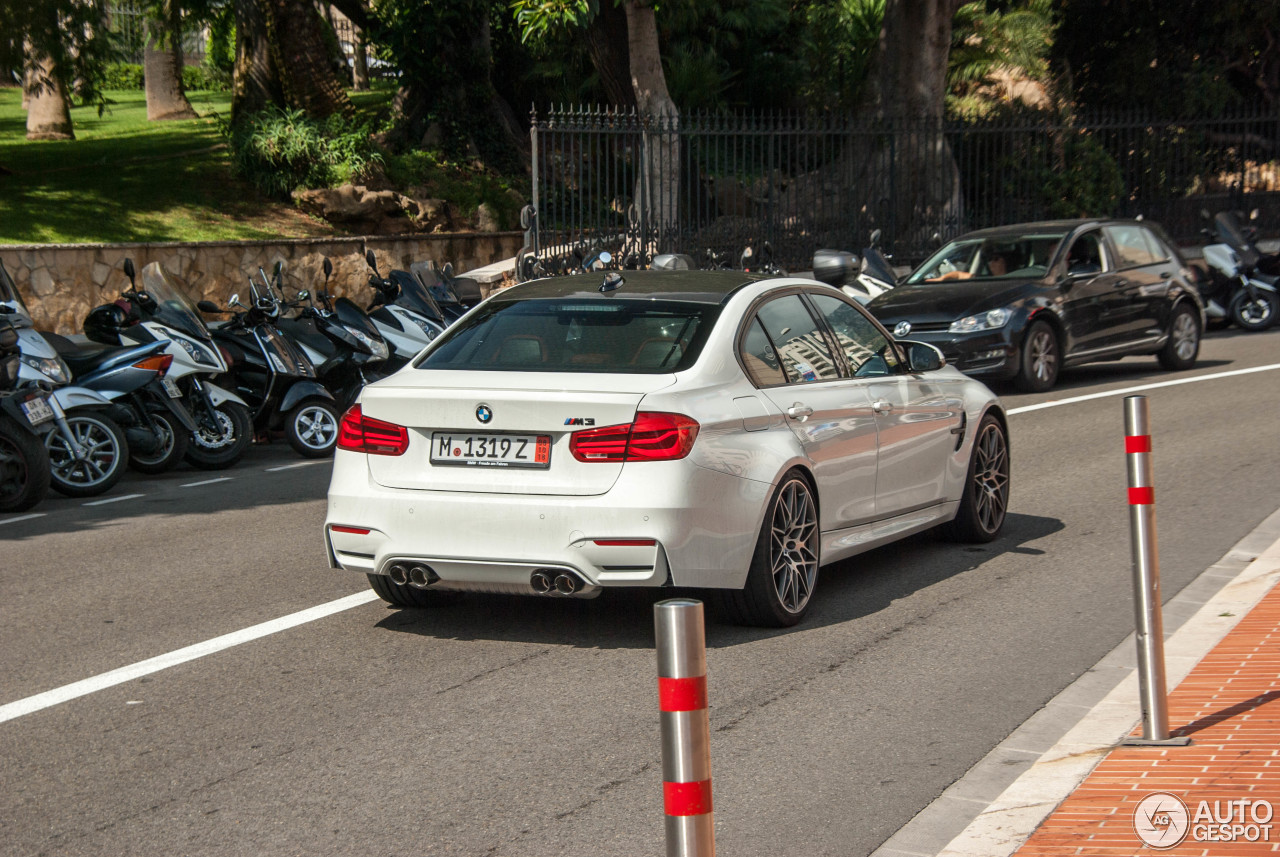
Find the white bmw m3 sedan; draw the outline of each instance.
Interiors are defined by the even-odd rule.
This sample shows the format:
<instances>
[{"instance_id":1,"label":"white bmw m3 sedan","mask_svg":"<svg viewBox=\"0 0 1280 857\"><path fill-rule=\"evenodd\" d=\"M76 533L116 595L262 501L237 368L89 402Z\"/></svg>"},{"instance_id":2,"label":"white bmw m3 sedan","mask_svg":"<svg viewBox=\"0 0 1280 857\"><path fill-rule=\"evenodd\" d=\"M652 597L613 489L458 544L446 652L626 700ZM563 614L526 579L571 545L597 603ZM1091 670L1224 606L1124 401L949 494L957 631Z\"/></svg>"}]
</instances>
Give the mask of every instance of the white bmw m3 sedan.
<instances>
[{"instance_id":1,"label":"white bmw m3 sedan","mask_svg":"<svg viewBox=\"0 0 1280 857\"><path fill-rule=\"evenodd\" d=\"M939 351L927 344L896 341L853 300L817 281L724 271L629 271L592 273L530 282L499 292L452 326L401 372L367 387L342 421L329 492L325 537L331 566L367 574L375 593L396 606L427 606L443 592L462 590L548 597L592 597L609 587L692 587L711 590L731 619L751 625L786 626L800 621L812 601L821 567L938 525L956 539L986 542L997 537L1004 523L1010 490L1008 426L1000 403L987 387L946 365Z\"/></svg>"}]
</instances>

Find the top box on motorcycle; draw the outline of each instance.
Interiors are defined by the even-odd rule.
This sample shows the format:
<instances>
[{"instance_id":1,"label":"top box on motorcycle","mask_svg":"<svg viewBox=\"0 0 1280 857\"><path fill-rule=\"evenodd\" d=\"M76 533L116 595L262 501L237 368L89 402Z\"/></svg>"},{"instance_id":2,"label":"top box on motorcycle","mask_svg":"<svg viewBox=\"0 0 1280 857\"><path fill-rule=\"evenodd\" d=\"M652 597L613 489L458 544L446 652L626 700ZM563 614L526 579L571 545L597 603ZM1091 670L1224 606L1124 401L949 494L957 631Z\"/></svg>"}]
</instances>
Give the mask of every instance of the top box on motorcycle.
<instances>
[{"instance_id":1,"label":"top box on motorcycle","mask_svg":"<svg viewBox=\"0 0 1280 857\"><path fill-rule=\"evenodd\" d=\"M852 252L830 249L820 249L815 252L813 259L813 274L814 278L829 285L840 286L850 283L855 279L859 271L858 257Z\"/></svg>"}]
</instances>

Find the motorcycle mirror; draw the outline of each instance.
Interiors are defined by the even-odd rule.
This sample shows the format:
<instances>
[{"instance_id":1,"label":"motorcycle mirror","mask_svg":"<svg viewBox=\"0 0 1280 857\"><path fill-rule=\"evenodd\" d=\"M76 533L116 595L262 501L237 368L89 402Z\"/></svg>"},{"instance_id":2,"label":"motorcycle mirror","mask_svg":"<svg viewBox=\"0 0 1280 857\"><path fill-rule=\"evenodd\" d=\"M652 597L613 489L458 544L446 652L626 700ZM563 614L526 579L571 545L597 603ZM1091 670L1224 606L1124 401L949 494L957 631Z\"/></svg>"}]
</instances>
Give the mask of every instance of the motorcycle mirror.
<instances>
[{"instance_id":1,"label":"motorcycle mirror","mask_svg":"<svg viewBox=\"0 0 1280 857\"><path fill-rule=\"evenodd\" d=\"M130 279L131 283L135 281L136 271L132 258L126 258L123 263L123 270L127 277Z\"/></svg>"},{"instance_id":2,"label":"motorcycle mirror","mask_svg":"<svg viewBox=\"0 0 1280 857\"><path fill-rule=\"evenodd\" d=\"M452 279L453 275L454 268L451 262L446 262L441 272L445 279Z\"/></svg>"},{"instance_id":3,"label":"motorcycle mirror","mask_svg":"<svg viewBox=\"0 0 1280 857\"><path fill-rule=\"evenodd\" d=\"M197 304L197 308L204 313L217 313L222 311L216 304L208 300L200 300Z\"/></svg>"},{"instance_id":4,"label":"motorcycle mirror","mask_svg":"<svg viewBox=\"0 0 1280 857\"><path fill-rule=\"evenodd\" d=\"M1200 212L1200 217L1207 221L1212 220L1212 216L1210 212L1206 209L1202 208Z\"/></svg>"},{"instance_id":5,"label":"motorcycle mirror","mask_svg":"<svg viewBox=\"0 0 1280 857\"><path fill-rule=\"evenodd\" d=\"M605 265L610 264L613 260L612 254L608 250L604 251L601 251L598 257L600 264Z\"/></svg>"},{"instance_id":6,"label":"motorcycle mirror","mask_svg":"<svg viewBox=\"0 0 1280 857\"><path fill-rule=\"evenodd\" d=\"M228 301L228 306L240 306L238 298L238 293L233 293L230 297Z\"/></svg>"},{"instance_id":7,"label":"motorcycle mirror","mask_svg":"<svg viewBox=\"0 0 1280 857\"><path fill-rule=\"evenodd\" d=\"M882 237L882 233L881 229L877 228L870 233L870 246L877 247Z\"/></svg>"},{"instance_id":8,"label":"motorcycle mirror","mask_svg":"<svg viewBox=\"0 0 1280 857\"><path fill-rule=\"evenodd\" d=\"M273 280L277 286L281 285L284 266L283 261L277 261L273 267Z\"/></svg>"},{"instance_id":9,"label":"motorcycle mirror","mask_svg":"<svg viewBox=\"0 0 1280 857\"><path fill-rule=\"evenodd\" d=\"M936 231L932 234L931 239L932 243L936 246L940 246L944 243L940 231Z\"/></svg>"},{"instance_id":10,"label":"motorcycle mirror","mask_svg":"<svg viewBox=\"0 0 1280 857\"><path fill-rule=\"evenodd\" d=\"M333 271L333 265L330 259L326 257L323 261L322 267L326 281L326 283Z\"/></svg>"},{"instance_id":11,"label":"motorcycle mirror","mask_svg":"<svg viewBox=\"0 0 1280 857\"><path fill-rule=\"evenodd\" d=\"M373 251L370 249L366 251L365 259L368 265L374 272L376 276L378 272L376 257Z\"/></svg>"},{"instance_id":12,"label":"motorcycle mirror","mask_svg":"<svg viewBox=\"0 0 1280 857\"><path fill-rule=\"evenodd\" d=\"M1256 221L1260 215L1260 210L1257 208L1255 208L1250 211L1249 216L1250 221Z\"/></svg>"}]
</instances>

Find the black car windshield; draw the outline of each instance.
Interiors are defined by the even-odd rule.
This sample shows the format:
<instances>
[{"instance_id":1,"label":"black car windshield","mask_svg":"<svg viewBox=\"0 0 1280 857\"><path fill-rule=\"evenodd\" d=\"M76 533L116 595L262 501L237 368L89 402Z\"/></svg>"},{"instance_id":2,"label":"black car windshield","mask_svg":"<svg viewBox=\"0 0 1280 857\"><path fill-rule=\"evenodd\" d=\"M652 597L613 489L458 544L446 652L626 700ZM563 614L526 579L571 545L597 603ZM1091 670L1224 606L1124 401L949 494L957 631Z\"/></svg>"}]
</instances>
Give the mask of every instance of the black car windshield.
<instances>
[{"instance_id":1,"label":"black car windshield","mask_svg":"<svg viewBox=\"0 0 1280 857\"><path fill-rule=\"evenodd\" d=\"M418 364L418 368L487 371L655 374L678 372L694 364L720 311L720 305L672 301L607 301L562 298L491 302L447 330Z\"/></svg>"},{"instance_id":2,"label":"black car windshield","mask_svg":"<svg viewBox=\"0 0 1280 857\"><path fill-rule=\"evenodd\" d=\"M950 282L972 279L1022 279L1043 277L1066 233L1062 231L1035 231L987 237L963 237L950 242L930 257L913 272L905 282L909 285Z\"/></svg>"},{"instance_id":3,"label":"black car windshield","mask_svg":"<svg viewBox=\"0 0 1280 857\"><path fill-rule=\"evenodd\" d=\"M157 320L191 336L211 342L211 336L193 301L187 294L187 286L181 279L163 269L159 263L153 262L144 267L140 274L141 290L149 294L156 302L155 316Z\"/></svg>"}]
</instances>

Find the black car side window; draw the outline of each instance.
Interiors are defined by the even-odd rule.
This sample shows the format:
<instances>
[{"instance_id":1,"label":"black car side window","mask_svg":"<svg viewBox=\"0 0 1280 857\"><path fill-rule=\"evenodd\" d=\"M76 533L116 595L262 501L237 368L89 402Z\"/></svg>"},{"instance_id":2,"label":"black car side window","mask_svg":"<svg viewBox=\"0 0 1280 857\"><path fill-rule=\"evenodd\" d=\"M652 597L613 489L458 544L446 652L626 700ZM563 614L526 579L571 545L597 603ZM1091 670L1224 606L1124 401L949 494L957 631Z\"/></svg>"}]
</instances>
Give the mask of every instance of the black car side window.
<instances>
[{"instance_id":1,"label":"black car side window","mask_svg":"<svg viewBox=\"0 0 1280 857\"><path fill-rule=\"evenodd\" d=\"M1068 251L1067 262L1067 272L1069 276L1079 276L1100 273L1106 270L1105 255L1097 232L1091 232L1078 237L1073 243Z\"/></svg>"},{"instance_id":2,"label":"black car side window","mask_svg":"<svg viewBox=\"0 0 1280 857\"><path fill-rule=\"evenodd\" d=\"M1145 229L1136 224L1105 226L1104 231L1114 247L1121 268L1148 265L1160 260L1149 241Z\"/></svg>"},{"instance_id":3,"label":"black car side window","mask_svg":"<svg viewBox=\"0 0 1280 857\"><path fill-rule=\"evenodd\" d=\"M857 309L839 298L830 295L810 294L812 300L832 330L849 365L851 373L856 377L884 376L894 373L899 363L895 350L886 337Z\"/></svg>"}]
</instances>

